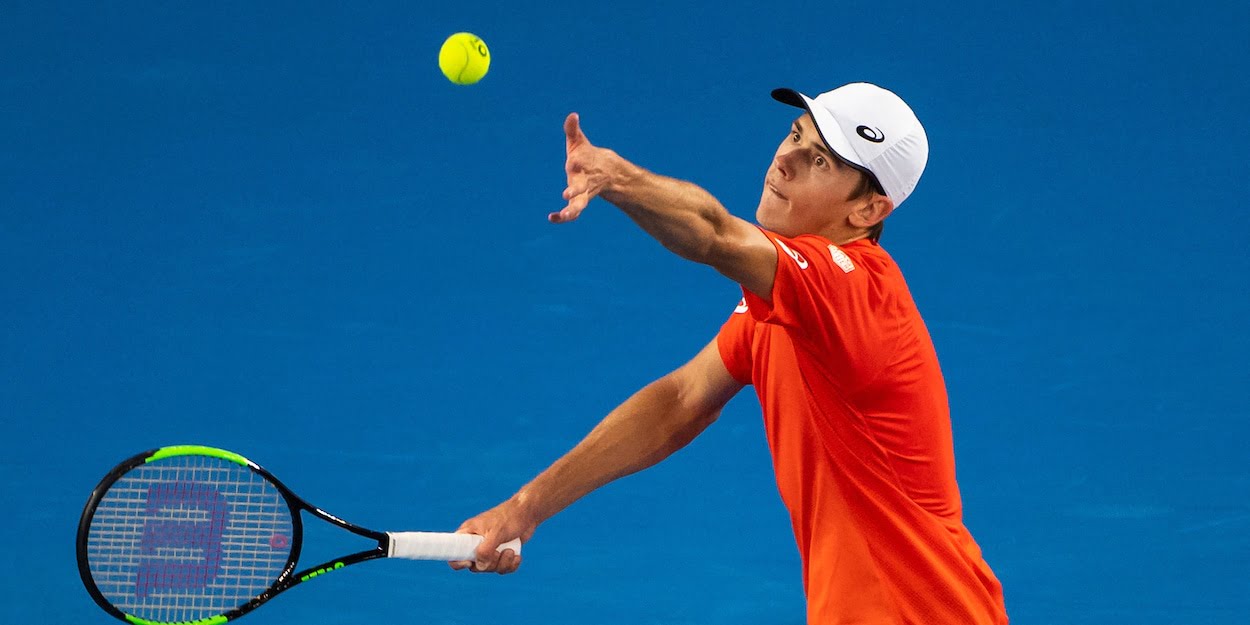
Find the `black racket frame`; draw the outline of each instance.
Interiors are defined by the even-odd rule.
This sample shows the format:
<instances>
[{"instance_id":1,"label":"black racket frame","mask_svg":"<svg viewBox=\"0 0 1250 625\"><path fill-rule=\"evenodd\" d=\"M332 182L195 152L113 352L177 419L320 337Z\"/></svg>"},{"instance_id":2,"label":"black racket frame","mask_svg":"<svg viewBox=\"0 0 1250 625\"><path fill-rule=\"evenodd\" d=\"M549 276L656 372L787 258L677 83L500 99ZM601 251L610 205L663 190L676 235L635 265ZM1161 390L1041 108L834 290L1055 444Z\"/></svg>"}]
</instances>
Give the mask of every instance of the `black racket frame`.
<instances>
[{"instance_id":1,"label":"black racket frame","mask_svg":"<svg viewBox=\"0 0 1250 625\"><path fill-rule=\"evenodd\" d=\"M283 592L324 572L370 560L387 557L390 540L388 534L359 526L339 518L305 501L267 470L253 462L244 458L247 467L278 489L289 509L292 521L291 551L286 564L281 573L268 588L245 603L220 615L229 620L239 618ZM77 563L82 582L95 602L108 613L123 621L131 622L126 613L111 604L100 591L92 578L88 558L88 536L94 513L110 487L131 470L144 464L163 447L142 452L120 463L105 476L92 492L84 508L78 528L76 544ZM301 511L306 511L314 516L357 535L378 541L376 547L335 558L296 572L302 546L303 525ZM209 621L213 616L195 621L177 621L182 625ZM192 452L177 455L197 455Z\"/></svg>"}]
</instances>

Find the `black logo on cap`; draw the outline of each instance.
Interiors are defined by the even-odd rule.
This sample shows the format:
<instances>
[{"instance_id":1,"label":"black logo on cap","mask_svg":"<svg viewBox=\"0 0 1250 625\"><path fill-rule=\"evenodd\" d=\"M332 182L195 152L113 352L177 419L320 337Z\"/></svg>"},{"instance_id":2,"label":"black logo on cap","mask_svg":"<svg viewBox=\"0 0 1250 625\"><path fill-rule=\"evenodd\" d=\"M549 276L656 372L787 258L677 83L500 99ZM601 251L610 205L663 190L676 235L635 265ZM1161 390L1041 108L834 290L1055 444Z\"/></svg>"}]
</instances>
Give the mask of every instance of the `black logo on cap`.
<instances>
[{"instance_id":1,"label":"black logo on cap","mask_svg":"<svg viewBox=\"0 0 1250 625\"><path fill-rule=\"evenodd\" d=\"M885 139L885 135L878 129L871 128L864 125L857 126L857 134L866 140L875 143L882 143Z\"/></svg>"}]
</instances>

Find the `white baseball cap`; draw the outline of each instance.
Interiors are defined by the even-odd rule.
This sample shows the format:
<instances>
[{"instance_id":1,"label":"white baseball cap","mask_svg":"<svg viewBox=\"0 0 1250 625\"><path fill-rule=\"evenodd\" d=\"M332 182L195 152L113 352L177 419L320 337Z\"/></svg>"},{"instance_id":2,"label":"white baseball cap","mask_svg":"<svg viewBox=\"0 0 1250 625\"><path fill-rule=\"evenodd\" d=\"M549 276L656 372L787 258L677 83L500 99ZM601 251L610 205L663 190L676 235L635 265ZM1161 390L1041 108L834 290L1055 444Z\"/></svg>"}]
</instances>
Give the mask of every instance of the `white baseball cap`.
<instances>
[{"instance_id":1,"label":"white baseball cap","mask_svg":"<svg viewBox=\"0 0 1250 625\"><path fill-rule=\"evenodd\" d=\"M782 103L805 109L811 114L818 132L828 148L844 161L872 177L897 207L912 193L926 165L929 149L926 133L911 108L894 92L863 82L847 84L813 98L790 89L774 89L770 95Z\"/></svg>"}]
</instances>

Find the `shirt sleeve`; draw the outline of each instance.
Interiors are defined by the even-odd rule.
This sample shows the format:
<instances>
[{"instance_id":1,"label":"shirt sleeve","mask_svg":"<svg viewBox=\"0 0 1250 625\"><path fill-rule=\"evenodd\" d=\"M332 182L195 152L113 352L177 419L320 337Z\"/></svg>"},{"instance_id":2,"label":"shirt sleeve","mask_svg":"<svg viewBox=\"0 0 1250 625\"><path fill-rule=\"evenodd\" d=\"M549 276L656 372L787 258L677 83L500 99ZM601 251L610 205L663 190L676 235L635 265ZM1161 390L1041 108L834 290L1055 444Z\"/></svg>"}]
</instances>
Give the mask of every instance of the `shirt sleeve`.
<instances>
[{"instance_id":1,"label":"shirt sleeve","mask_svg":"<svg viewBox=\"0 0 1250 625\"><path fill-rule=\"evenodd\" d=\"M848 321L837 318L853 311L862 304L867 286L867 272L859 269L849 255L821 237L809 235L789 238L764 230L765 234L778 250L778 264L770 299L764 299L744 288L744 298L751 315L759 322L779 324L793 329L811 331L816 329L837 330Z\"/></svg>"},{"instance_id":2,"label":"shirt sleeve","mask_svg":"<svg viewBox=\"0 0 1250 625\"><path fill-rule=\"evenodd\" d=\"M851 389L868 382L886 365L894 350L890 328L899 322L886 309L887 290L877 275L882 269L858 249L862 245L849 245L845 251L821 236L805 235L789 238L764 230L778 251L777 270L770 298L766 300L744 289L744 300L755 322L783 327L801 347L817 354L839 378L837 383Z\"/></svg>"},{"instance_id":3,"label":"shirt sleeve","mask_svg":"<svg viewBox=\"0 0 1250 625\"><path fill-rule=\"evenodd\" d=\"M717 337L718 350L727 370L736 381L745 385L752 385L752 347L755 321L748 313L748 306L743 299L723 325Z\"/></svg>"}]
</instances>

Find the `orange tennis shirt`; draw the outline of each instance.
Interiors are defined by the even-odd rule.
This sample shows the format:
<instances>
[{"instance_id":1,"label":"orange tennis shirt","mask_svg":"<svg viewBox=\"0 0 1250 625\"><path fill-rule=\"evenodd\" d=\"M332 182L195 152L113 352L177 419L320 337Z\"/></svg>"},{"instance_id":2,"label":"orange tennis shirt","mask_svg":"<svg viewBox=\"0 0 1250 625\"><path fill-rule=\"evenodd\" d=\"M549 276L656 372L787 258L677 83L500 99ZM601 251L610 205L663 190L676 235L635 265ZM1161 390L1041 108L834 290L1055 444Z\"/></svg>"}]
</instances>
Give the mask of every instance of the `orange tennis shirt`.
<instances>
[{"instance_id":1,"label":"orange tennis shirt","mask_svg":"<svg viewBox=\"0 0 1250 625\"><path fill-rule=\"evenodd\" d=\"M770 302L744 289L745 297L718 334L718 348L729 373L740 382L754 385L759 398L780 494L790 515L802 562L809 625L1001 625L1008 622L1001 587L964 524L956 479L948 399L934 346L897 265L879 245L864 239L838 247L815 234L788 238L764 231L778 249L778 266Z\"/></svg>"}]
</instances>

